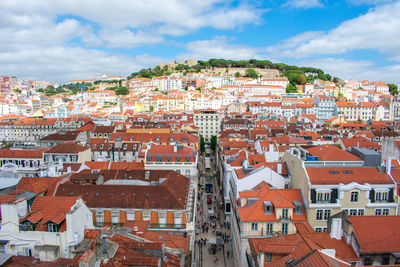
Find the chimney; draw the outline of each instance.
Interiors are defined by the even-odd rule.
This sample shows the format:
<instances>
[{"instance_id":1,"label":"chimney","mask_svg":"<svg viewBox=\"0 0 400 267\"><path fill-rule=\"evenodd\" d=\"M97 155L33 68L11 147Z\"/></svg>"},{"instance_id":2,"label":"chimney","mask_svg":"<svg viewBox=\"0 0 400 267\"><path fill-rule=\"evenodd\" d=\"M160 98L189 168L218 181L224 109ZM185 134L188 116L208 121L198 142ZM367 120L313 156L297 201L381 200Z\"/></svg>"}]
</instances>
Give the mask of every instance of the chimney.
<instances>
[{"instance_id":1,"label":"chimney","mask_svg":"<svg viewBox=\"0 0 400 267\"><path fill-rule=\"evenodd\" d=\"M67 168L67 173L71 173L72 172L72 168L73 167L69 166Z\"/></svg>"},{"instance_id":2,"label":"chimney","mask_svg":"<svg viewBox=\"0 0 400 267\"><path fill-rule=\"evenodd\" d=\"M277 172L278 174L282 174L282 163L277 163Z\"/></svg>"},{"instance_id":3,"label":"chimney","mask_svg":"<svg viewBox=\"0 0 400 267\"><path fill-rule=\"evenodd\" d=\"M389 176L391 173L391 162L392 160L390 156L386 158L386 172Z\"/></svg>"},{"instance_id":4,"label":"chimney","mask_svg":"<svg viewBox=\"0 0 400 267\"><path fill-rule=\"evenodd\" d=\"M330 232L330 237L333 238L340 240L341 239L343 234L342 223L342 219L340 218L332 218L332 222Z\"/></svg>"},{"instance_id":5,"label":"chimney","mask_svg":"<svg viewBox=\"0 0 400 267\"><path fill-rule=\"evenodd\" d=\"M145 171L145 179L148 180L149 180L150 175L150 171Z\"/></svg>"},{"instance_id":6,"label":"chimney","mask_svg":"<svg viewBox=\"0 0 400 267\"><path fill-rule=\"evenodd\" d=\"M269 152L274 152L274 147L273 143L270 143L269 146Z\"/></svg>"},{"instance_id":7,"label":"chimney","mask_svg":"<svg viewBox=\"0 0 400 267\"><path fill-rule=\"evenodd\" d=\"M174 145L174 153L178 152L177 151L177 145Z\"/></svg>"}]
</instances>

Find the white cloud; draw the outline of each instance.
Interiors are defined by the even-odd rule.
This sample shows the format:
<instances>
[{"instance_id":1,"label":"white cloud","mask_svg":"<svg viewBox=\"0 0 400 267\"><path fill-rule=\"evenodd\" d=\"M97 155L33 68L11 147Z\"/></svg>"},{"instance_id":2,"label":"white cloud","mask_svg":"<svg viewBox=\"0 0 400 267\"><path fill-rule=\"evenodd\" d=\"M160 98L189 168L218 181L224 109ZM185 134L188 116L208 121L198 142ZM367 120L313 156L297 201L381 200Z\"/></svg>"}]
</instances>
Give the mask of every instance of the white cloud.
<instances>
[{"instance_id":1,"label":"white cloud","mask_svg":"<svg viewBox=\"0 0 400 267\"><path fill-rule=\"evenodd\" d=\"M390 3L397 1L398 0L346 0L349 2L354 5L376 5Z\"/></svg>"},{"instance_id":2,"label":"white cloud","mask_svg":"<svg viewBox=\"0 0 400 267\"><path fill-rule=\"evenodd\" d=\"M153 66L166 59L144 55L133 57L125 55L107 53L103 51L91 50L80 48L71 48L59 46L53 46L45 49L27 49L18 51L11 53L0 53L0 73L6 73L12 75L16 75L19 77L29 77L35 79L46 79L52 81L64 81L81 78L90 78L95 77L97 73L118 74L127 75L144 67Z\"/></svg>"},{"instance_id":3,"label":"white cloud","mask_svg":"<svg viewBox=\"0 0 400 267\"><path fill-rule=\"evenodd\" d=\"M176 0L172 1L156 0L95 0L66 0L62 1L42 0L27 1L23 0L3 1L0 11L0 73L33 77L39 79L48 79L53 81L73 79L92 76L97 73L128 74L143 67L153 66L163 59L146 55L133 57L127 55L107 52L100 49L117 48L131 49L138 46L165 43L166 36L179 36L194 32L205 27L210 27L218 29L233 29L251 23L259 23L263 11L245 2L237 5L230 1L218 0Z\"/></svg>"},{"instance_id":4,"label":"white cloud","mask_svg":"<svg viewBox=\"0 0 400 267\"><path fill-rule=\"evenodd\" d=\"M323 58L312 60L299 61L295 63L304 66L309 66L319 68L330 74L344 79L349 78L361 80L365 80L366 79L380 81L400 83L400 64L395 65L383 66L377 66L374 62L366 60L349 60L338 58L333 58Z\"/></svg>"},{"instance_id":5,"label":"white cloud","mask_svg":"<svg viewBox=\"0 0 400 267\"><path fill-rule=\"evenodd\" d=\"M212 40L200 40L191 42L187 44L186 48L188 52L178 56L179 59L198 59L207 60L211 58L234 59L232 60L245 59L252 59L250 58L259 59L263 58L259 53L261 49L243 45L235 45L229 44L227 38L224 36L214 37Z\"/></svg>"},{"instance_id":6,"label":"white cloud","mask_svg":"<svg viewBox=\"0 0 400 267\"><path fill-rule=\"evenodd\" d=\"M305 58L319 54L323 55L344 53L355 50L364 49L376 50L380 52L388 55L391 59L400 60L400 40L398 37L400 34L400 2L389 4L372 9L366 14L344 22L341 25L327 33L318 32L316 33L304 33L275 46L267 49L276 53L280 53L282 57L286 57ZM289 42L291 45L284 45Z\"/></svg>"},{"instance_id":7,"label":"white cloud","mask_svg":"<svg viewBox=\"0 0 400 267\"><path fill-rule=\"evenodd\" d=\"M303 8L307 9L310 8L323 7L323 4L319 1L321 0L289 0L282 6L293 8Z\"/></svg>"}]
</instances>

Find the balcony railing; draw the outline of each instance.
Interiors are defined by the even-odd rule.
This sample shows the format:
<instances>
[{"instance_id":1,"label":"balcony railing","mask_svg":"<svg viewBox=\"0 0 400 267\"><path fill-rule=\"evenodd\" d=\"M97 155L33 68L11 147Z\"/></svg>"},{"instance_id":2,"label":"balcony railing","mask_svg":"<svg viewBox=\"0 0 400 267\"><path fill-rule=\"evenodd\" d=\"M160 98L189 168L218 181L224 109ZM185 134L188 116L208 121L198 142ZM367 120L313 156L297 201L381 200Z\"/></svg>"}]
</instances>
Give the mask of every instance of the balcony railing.
<instances>
[{"instance_id":1,"label":"balcony railing","mask_svg":"<svg viewBox=\"0 0 400 267\"><path fill-rule=\"evenodd\" d=\"M150 223L149 228L166 229L184 229L186 228L186 224L164 224L154 223Z\"/></svg>"},{"instance_id":2,"label":"balcony railing","mask_svg":"<svg viewBox=\"0 0 400 267\"><path fill-rule=\"evenodd\" d=\"M292 219L292 217L290 216L280 216L279 219L281 221L291 221Z\"/></svg>"}]
</instances>

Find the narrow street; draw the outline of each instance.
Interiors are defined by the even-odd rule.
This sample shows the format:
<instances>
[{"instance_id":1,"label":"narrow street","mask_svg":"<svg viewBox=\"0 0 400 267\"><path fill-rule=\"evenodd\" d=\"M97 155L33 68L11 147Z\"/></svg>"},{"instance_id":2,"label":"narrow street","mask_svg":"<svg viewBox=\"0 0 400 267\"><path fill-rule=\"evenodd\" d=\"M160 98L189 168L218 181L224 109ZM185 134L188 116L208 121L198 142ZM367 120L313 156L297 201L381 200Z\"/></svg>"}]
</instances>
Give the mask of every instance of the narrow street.
<instances>
[{"instance_id":1,"label":"narrow street","mask_svg":"<svg viewBox=\"0 0 400 267\"><path fill-rule=\"evenodd\" d=\"M205 169L204 160L205 157L201 156L201 160L199 166L199 172L200 176L199 180L198 201L196 212L197 212L195 252L196 257L195 266L235 266L232 260L230 236L229 226L225 219L224 211L222 203L222 198L218 184L215 172L215 160L211 154L211 169L208 173Z\"/></svg>"}]
</instances>

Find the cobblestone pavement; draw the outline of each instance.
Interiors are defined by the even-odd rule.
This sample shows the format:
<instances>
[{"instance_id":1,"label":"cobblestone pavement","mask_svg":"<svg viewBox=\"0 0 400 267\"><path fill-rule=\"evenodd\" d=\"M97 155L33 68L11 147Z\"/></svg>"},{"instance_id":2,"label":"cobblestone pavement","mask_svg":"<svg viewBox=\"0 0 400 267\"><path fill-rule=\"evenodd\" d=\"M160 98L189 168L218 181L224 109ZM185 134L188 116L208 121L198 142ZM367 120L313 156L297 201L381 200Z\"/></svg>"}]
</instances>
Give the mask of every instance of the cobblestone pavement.
<instances>
[{"instance_id":1,"label":"cobblestone pavement","mask_svg":"<svg viewBox=\"0 0 400 267\"><path fill-rule=\"evenodd\" d=\"M229 240L229 236L230 232L225 221L224 211L222 207L220 209L219 204L221 201L220 189L217 181L215 175L211 175L210 179L206 178L210 174L204 173L203 164L200 164L199 170L200 174L199 184L213 184L213 193L206 193L206 190L201 188L198 189L200 200L198 198L198 203L196 211L197 212L196 221L197 219L196 228L197 230L195 246L195 266L205 267L212 266L235 266L233 260L231 253L231 243ZM217 245L216 254L211 254L210 251L212 246L210 243L213 239L221 242ZM206 203L209 196L211 199L211 204ZM213 214L215 218L210 217L210 213ZM203 244L200 244L200 240L204 240ZM207 225L203 230L203 224ZM225 241L224 240L223 236L226 236ZM208 225L208 232L206 230Z\"/></svg>"}]
</instances>

